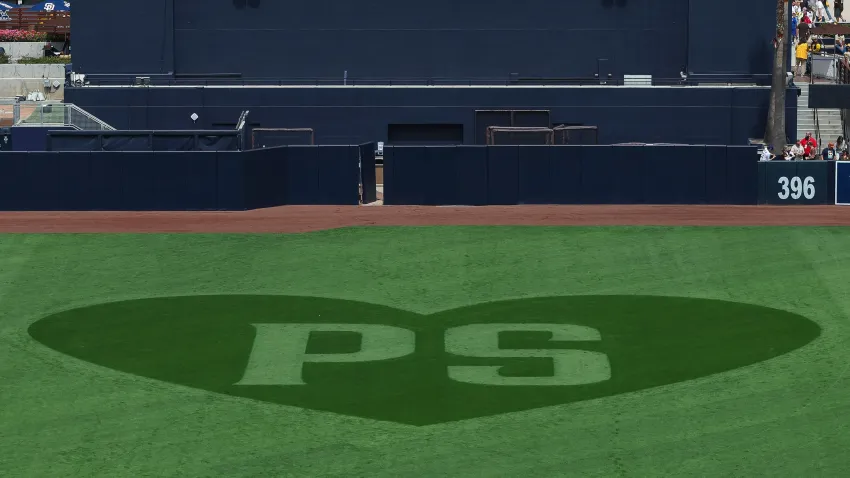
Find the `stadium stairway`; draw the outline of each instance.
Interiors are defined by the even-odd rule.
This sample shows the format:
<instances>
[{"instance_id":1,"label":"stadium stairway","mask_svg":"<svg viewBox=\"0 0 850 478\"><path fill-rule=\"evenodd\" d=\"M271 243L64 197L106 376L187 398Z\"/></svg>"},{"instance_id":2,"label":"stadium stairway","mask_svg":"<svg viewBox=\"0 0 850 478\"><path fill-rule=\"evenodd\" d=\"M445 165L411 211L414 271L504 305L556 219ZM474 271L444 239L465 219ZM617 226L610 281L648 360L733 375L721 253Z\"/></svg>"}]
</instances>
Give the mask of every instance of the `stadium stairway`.
<instances>
[{"instance_id":1,"label":"stadium stairway","mask_svg":"<svg viewBox=\"0 0 850 478\"><path fill-rule=\"evenodd\" d=\"M819 145L831 142L835 142L837 138L843 134L843 130L840 112L838 109L817 109L817 117L819 124L819 130L816 139ZM816 110L809 108L808 103L809 84L805 83L796 84L801 88L801 95L798 101L798 113L797 136L793 140L798 141L804 137L807 132L815 133L815 118Z\"/></svg>"}]
</instances>

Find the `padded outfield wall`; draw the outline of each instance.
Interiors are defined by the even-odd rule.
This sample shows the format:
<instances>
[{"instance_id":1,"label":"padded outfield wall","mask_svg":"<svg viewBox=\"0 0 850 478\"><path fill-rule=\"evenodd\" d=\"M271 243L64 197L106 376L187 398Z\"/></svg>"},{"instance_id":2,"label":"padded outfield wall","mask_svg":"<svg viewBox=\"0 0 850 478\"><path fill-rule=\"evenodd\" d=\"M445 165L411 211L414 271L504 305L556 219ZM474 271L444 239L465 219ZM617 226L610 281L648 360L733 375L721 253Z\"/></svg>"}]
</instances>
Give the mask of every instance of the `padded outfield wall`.
<instances>
[{"instance_id":1,"label":"padded outfield wall","mask_svg":"<svg viewBox=\"0 0 850 478\"><path fill-rule=\"evenodd\" d=\"M764 87L475 87L265 87L249 88L227 87L88 87L67 89L65 98L121 130L233 129L241 110L250 109L249 122L252 127L277 128L313 127L317 144L353 144L374 141L388 141L392 125L448 125L458 129L462 144L477 144L476 110L523 109L549 109L551 124L565 123L599 126L599 143L646 142L746 145L748 139L764 136L770 88ZM786 99L787 135L791 139L796 135L797 95L790 89ZM200 115L196 123L189 118L192 112Z\"/></svg>"},{"instance_id":2,"label":"padded outfield wall","mask_svg":"<svg viewBox=\"0 0 850 478\"><path fill-rule=\"evenodd\" d=\"M355 2L332 0L286 2L265 0L111 0L106 8L102 2L84 0L74 3L73 28L86 34L74 35L74 69L85 74L172 75L232 73L247 78L341 78L346 70L352 79L383 77L506 78L513 73L527 77L587 77L597 73L619 77L625 74L648 74L664 78L677 78L682 67L695 74L769 74L775 23L774 0L750 0L730 17L719 2L703 0L588 0L583 2L548 0L491 0L487 2L448 0L412 1L378 0Z\"/></svg>"}]
</instances>

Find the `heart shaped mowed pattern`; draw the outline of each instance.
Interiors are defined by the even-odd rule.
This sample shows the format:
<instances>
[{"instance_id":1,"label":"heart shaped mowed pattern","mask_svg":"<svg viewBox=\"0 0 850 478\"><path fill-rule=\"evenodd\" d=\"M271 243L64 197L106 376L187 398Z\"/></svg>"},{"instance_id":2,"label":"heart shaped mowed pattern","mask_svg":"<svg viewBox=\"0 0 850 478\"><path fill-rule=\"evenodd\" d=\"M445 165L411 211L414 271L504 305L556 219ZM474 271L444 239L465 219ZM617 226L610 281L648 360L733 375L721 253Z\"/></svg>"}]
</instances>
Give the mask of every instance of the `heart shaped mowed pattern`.
<instances>
[{"instance_id":1,"label":"heart shaped mowed pattern","mask_svg":"<svg viewBox=\"0 0 850 478\"><path fill-rule=\"evenodd\" d=\"M32 337L49 347L76 358L119 371L224 394L329 412L414 425L435 424L587 400L695 379L767 360L804 346L821 334L818 325L802 316L772 308L714 300L650 296L575 296L532 298L484 303L425 315L374 304L326 298L256 295L222 295L155 298L102 304L62 312L37 321L28 329Z\"/></svg>"}]
</instances>

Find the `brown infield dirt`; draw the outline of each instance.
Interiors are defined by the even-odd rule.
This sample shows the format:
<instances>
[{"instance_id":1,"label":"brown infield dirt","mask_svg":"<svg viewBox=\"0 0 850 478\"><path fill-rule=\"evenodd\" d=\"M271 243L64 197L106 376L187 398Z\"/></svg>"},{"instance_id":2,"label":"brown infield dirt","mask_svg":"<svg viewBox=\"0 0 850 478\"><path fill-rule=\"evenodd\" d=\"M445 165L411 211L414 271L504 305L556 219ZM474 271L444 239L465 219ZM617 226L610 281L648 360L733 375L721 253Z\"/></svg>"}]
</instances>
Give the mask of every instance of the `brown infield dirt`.
<instances>
[{"instance_id":1,"label":"brown infield dirt","mask_svg":"<svg viewBox=\"0 0 850 478\"><path fill-rule=\"evenodd\" d=\"M289 206L238 212L0 212L0 232L37 233L295 233L354 226L495 225L584 226L620 225L707 226L850 226L850 207L828 206L651 206L623 205L601 206L525 206L444 207L421 206Z\"/></svg>"}]
</instances>

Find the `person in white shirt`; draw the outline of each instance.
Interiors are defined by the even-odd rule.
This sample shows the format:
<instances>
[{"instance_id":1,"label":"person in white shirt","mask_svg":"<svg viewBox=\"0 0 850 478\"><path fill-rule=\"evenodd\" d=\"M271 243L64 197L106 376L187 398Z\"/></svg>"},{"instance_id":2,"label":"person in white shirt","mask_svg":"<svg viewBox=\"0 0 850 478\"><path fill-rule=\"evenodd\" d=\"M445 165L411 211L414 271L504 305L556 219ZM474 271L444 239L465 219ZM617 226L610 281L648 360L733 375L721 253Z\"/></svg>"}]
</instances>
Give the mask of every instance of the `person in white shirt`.
<instances>
[{"instance_id":1,"label":"person in white shirt","mask_svg":"<svg viewBox=\"0 0 850 478\"><path fill-rule=\"evenodd\" d=\"M765 145L761 151L760 152L761 157L760 161L770 161L776 157L775 155L771 153L769 146Z\"/></svg>"},{"instance_id":2,"label":"person in white shirt","mask_svg":"<svg viewBox=\"0 0 850 478\"><path fill-rule=\"evenodd\" d=\"M831 21L831 15L828 16L828 12L822 0L817 0L815 6L816 16L819 22L826 22L829 17Z\"/></svg>"},{"instance_id":3,"label":"person in white shirt","mask_svg":"<svg viewBox=\"0 0 850 478\"><path fill-rule=\"evenodd\" d=\"M794 155L791 151L791 147L788 147L784 148L784 160L789 161L794 159Z\"/></svg>"},{"instance_id":4,"label":"person in white shirt","mask_svg":"<svg viewBox=\"0 0 850 478\"><path fill-rule=\"evenodd\" d=\"M790 152L793 156L793 160L803 160L805 152L805 148L802 146L801 142L797 142L791 147Z\"/></svg>"}]
</instances>

